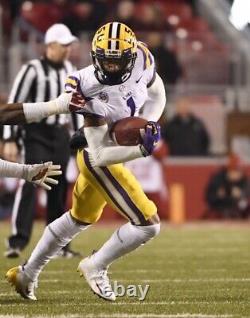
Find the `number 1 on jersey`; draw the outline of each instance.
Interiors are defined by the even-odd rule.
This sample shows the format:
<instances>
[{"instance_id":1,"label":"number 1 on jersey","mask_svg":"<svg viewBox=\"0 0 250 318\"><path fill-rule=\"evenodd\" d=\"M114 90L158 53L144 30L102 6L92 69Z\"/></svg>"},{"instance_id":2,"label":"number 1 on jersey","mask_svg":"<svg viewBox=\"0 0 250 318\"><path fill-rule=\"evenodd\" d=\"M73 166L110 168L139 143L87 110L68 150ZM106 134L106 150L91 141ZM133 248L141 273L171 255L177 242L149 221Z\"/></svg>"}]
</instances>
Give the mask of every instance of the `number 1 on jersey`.
<instances>
[{"instance_id":1,"label":"number 1 on jersey","mask_svg":"<svg viewBox=\"0 0 250 318\"><path fill-rule=\"evenodd\" d=\"M131 113L131 117L133 117L135 113L136 107L135 103L132 96L130 96L127 101L127 105L130 109Z\"/></svg>"}]
</instances>

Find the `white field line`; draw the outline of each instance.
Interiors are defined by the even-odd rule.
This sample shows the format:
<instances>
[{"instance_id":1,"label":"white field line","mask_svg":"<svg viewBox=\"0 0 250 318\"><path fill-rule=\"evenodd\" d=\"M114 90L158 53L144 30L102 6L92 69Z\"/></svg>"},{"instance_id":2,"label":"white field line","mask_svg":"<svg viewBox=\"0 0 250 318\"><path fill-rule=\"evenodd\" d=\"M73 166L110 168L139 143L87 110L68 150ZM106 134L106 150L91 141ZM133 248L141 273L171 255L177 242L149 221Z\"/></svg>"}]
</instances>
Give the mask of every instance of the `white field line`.
<instances>
[{"instance_id":1,"label":"white field line","mask_svg":"<svg viewBox=\"0 0 250 318\"><path fill-rule=\"evenodd\" d=\"M39 295L54 295L52 294L59 295L71 295L75 294L79 295L80 292L79 289L68 291L59 290L55 290L45 291L40 289L39 291ZM167 301L163 302L162 301L158 302L140 302L140 304L145 304L145 305L149 304L158 305L156 304L163 305L161 304L184 303L206 303L206 301L190 301L185 302L179 301ZM0 297L8 297L17 295L12 289L10 292L0 293ZM185 293L190 292L194 295L199 294L200 296L200 291L195 291L192 289L185 289ZM217 292L218 291L228 290L228 288L226 287L221 288L216 287ZM249 292L249 288L240 288L241 293L242 292ZM244 303L244 301L237 301L237 303ZM89 302L85 304L88 305L92 305ZM220 301L218 301L218 303L223 303ZM213 303L216 302L213 299ZM225 301L226 304L229 301ZM115 304L120 304L116 302Z\"/></svg>"},{"instance_id":2,"label":"white field line","mask_svg":"<svg viewBox=\"0 0 250 318\"><path fill-rule=\"evenodd\" d=\"M250 278L212 278L210 279L145 279L139 280L139 282L148 283L155 283L166 282L177 283L190 282L194 283L205 282L209 283L210 282L250 282ZM126 281L131 282L131 280L127 279L122 279L119 281Z\"/></svg>"},{"instance_id":3,"label":"white field line","mask_svg":"<svg viewBox=\"0 0 250 318\"><path fill-rule=\"evenodd\" d=\"M126 269L122 270L113 270L109 271L109 274L124 273L148 273L150 272L155 273L159 273L163 272L161 270L147 269L135 269L133 270ZM76 271L72 270L47 270L44 274L43 272L43 276L50 275L54 275L69 273L73 273Z\"/></svg>"},{"instance_id":4,"label":"white field line","mask_svg":"<svg viewBox=\"0 0 250 318\"><path fill-rule=\"evenodd\" d=\"M129 269L125 269L123 270L113 270L109 271L109 273L110 275L115 274L134 273L156 273L160 273L164 272L162 270L152 269L133 269L135 270ZM48 270L42 274L44 278L47 275L64 275L67 273L74 273L74 269L73 271L71 270L63 271L65 270ZM205 269L207 268L203 268L199 269L196 269L197 272L224 272L228 270L224 268L211 268ZM176 272L176 271L185 273L186 272L189 270L181 270L181 271L178 269L168 269L168 272Z\"/></svg>"},{"instance_id":5,"label":"white field line","mask_svg":"<svg viewBox=\"0 0 250 318\"><path fill-rule=\"evenodd\" d=\"M198 318L225 318L234 317L231 315L214 315L194 314L188 314L190 313L182 314L147 314L149 313L141 314L126 314L120 313L118 314L96 314L90 314L85 316L85 318L92 318L96 317L107 318L142 318L146 317L153 318L177 318L175 317L182 318L191 318L189 317Z\"/></svg>"},{"instance_id":6,"label":"white field line","mask_svg":"<svg viewBox=\"0 0 250 318\"><path fill-rule=\"evenodd\" d=\"M156 314L152 313L150 314L146 313L138 314L131 314L121 313L111 314L107 314L101 313L103 314L88 314L83 316L86 318L94 318L98 317L103 318L152 318L229 318L234 316L232 315L217 315L195 314L188 313L176 314ZM44 318L48 317L61 318L80 318L80 316L76 314L66 314L68 315L64 315L44 316L46 315L40 316L34 316L37 318ZM25 318L25 316L19 315L0 315L0 318Z\"/></svg>"},{"instance_id":7,"label":"white field line","mask_svg":"<svg viewBox=\"0 0 250 318\"><path fill-rule=\"evenodd\" d=\"M193 278L189 279L166 279L162 278L158 279L133 279L134 282L139 283L159 283L163 282L174 283L184 283L188 282L195 283L203 282L207 283L218 282L250 282L250 278L246 278L219 278L197 279ZM40 279L39 282L44 283L60 283L63 281L60 279ZM63 282L72 282L77 283L77 280L80 284L82 281L82 279L79 280L75 279L64 279ZM131 279L116 279L116 281L121 282L130 282L133 280ZM5 284L8 282L4 281L0 281L0 284Z\"/></svg>"},{"instance_id":8,"label":"white field line","mask_svg":"<svg viewBox=\"0 0 250 318\"><path fill-rule=\"evenodd\" d=\"M159 254L168 252L169 253L175 252L177 250L182 250L183 253L187 254L194 253L194 248L192 247L187 246L183 244L183 245L173 247L166 247L162 249L158 247L154 250L150 250L150 254ZM240 253L239 249L236 247L223 246L221 247L206 247L206 250L202 252L203 251L199 251L199 255L205 255L210 252L212 253L216 252L220 252L221 253L226 254L230 252L235 253ZM196 244L196 248L200 247L201 248L205 246L204 242L201 243L203 244ZM219 244L223 242L219 242L216 239L214 243ZM144 251L138 251L137 254L142 253L144 253ZM243 241L238 243L245 243L245 239L244 241L242 240ZM190 241L190 245L191 244L195 242ZM228 242L229 241L225 241L225 243Z\"/></svg>"},{"instance_id":9,"label":"white field line","mask_svg":"<svg viewBox=\"0 0 250 318\"><path fill-rule=\"evenodd\" d=\"M103 303L105 302L101 301L99 303L95 302L94 303L81 301L81 306L85 306L98 307L107 305L115 307L118 306L126 306L130 305L137 306L150 306L154 305L165 306L188 305L211 305L211 303L216 304L228 304L233 302L227 301L216 301L212 300L214 301L169 301L149 302L145 301L123 302ZM3 307L14 307L18 305L14 304L1 304L0 302L0 308ZM75 306L75 304L65 303L60 303L60 306L66 307ZM37 307L43 307L44 305L45 304L39 303L39 299L38 298L38 302L32 302ZM22 302L22 307L25 306L30 306L31 302L25 302L23 304ZM244 301L238 301L234 303L240 304L245 303ZM58 293L53 293L56 294L60 294Z\"/></svg>"},{"instance_id":10,"label":"white field line","mask_svg":"<svg viewBox=\"0 0 250 318\"><path fill-rule=\"evenodd\" d=\"M207 282L250 282L250 278L212 278L208 279L132 279L137 282L148 283L158 283L162 282L179 283L193 282L191 283ZM40 282L45 283L51 283L49 282L55 283L62 282L62 280L58 279L41 279ZM130 282L133 280L129 279L117 279L118 282ZM76 282L76 280L72 279L68 280L64 280L64 282Z\"/></svg>"}]
</instances>

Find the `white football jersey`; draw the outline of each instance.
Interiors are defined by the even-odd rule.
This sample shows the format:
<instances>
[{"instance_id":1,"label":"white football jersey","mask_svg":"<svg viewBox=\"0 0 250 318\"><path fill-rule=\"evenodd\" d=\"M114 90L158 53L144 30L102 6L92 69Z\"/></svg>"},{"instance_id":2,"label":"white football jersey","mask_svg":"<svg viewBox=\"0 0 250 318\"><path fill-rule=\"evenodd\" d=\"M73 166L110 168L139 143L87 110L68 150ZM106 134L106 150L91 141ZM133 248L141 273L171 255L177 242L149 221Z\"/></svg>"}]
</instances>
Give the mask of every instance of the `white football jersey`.
<instances>
[{"instance_id":1,"label":"white football jersey","mask_svg":"<svg viewBox=\"0 0 250 318\"><path fill-rule=\"evenodd\" d=\"M104 117L109 124L126 117L134 116L138 116L140 110L148 98L147 88L152 84L155 78L155 66L154 59L152 55L144 44L139 42L137 52L137 56L133 70L129 79L123 83L118 85L102 85L97 79L94 73L95 70L93 64L76 72L69 77L66 82L65 87L66 92L74 91L77 88L88 101L84 109L84 113L89 113Z\"/></svg>"}]
</instances>

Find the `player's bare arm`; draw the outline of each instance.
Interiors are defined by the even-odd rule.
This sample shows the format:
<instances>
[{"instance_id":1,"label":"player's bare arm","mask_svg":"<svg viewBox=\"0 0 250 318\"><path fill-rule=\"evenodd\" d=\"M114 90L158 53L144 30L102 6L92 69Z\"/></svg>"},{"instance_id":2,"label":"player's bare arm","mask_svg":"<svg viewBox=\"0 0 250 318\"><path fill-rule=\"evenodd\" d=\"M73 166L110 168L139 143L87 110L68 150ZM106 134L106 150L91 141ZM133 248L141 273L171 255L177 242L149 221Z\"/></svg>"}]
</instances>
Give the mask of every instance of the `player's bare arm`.
<instances>
[{"instance_id":1,"label":"player's bare arm","mask_svg":"<svg viewBox=\"0 0 250 318\"><path fill-rule=\"evenodd\" d=\"M106 118L94 116L90 114L85 116L84 125L85 128L90 127L96 127L104 125L108 124L107 123L105 119Z\"/></svg>"},{"instance_id":2,"label":"player's bare arm","mask_svg":"<svg viewBox=\"0 0 250 318\"><path fill-rule=\"evenodd\" d=\"M79 94L75 92L76 93L63 93L57 98L51 101L47 102L26 103L22 103L4 104L0 105L0 124L5 125L23 124L25 123L38 122L43 118L62 113L66 113L73 112L81 110L85 102L83 98Z\"/></svg>"},{"instance_id":3,"label":"player's bare arm","mask_svg":"<svg viewBox=\"0 0 250 318\"><path fill-rule=\"evenodd\" d=\"M12 125L17 124L21 124L26 122L26 119L23 110L23 104L21 103L16 103L12 104L1 104L0 107L0 124L5 125L5 124Z\"/></svg>"}]
</instances>

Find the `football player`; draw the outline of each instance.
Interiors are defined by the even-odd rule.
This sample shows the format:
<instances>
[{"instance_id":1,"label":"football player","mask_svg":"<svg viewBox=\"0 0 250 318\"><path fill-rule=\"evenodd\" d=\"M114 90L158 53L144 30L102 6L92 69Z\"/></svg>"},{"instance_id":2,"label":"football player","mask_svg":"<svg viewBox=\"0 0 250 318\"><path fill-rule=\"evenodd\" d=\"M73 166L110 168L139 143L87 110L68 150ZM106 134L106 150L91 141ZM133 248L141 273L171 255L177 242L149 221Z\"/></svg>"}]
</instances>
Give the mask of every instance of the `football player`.
<instances>
[{"instance_id":1,"label":"football player","mask_svg":"<svg viewBox=\"0 0 250 318\"><path fill-rule=\"evenodd\" d=\"M78 93L74 92L75 93L64 93L54 100L48 102L26 103L0 104L0 125L9 124L7 125L29 123L39 121L44 118L55 114L72 112L81 110L84 104L84 101ZM47 190L51 190L50 184L56 184L59 182L52 177L61 175L60 165L55 165L51 162L48 162L40 164L31 165L14 163L0 159L0 177L7 177L24 179L42 187Z\"/></svg>"},{"instance_id":2,"label":"football player","mask_svg":"<svg viewBox=\"0 0 250 318\"><path fill-rule=\"evenodd\" d=\"M109 265L120 257L134 250L156 236L160 230L160 223L155 204L146 197L139 183L129 170L124 167L123 163L130 160L151 155L152 152L160 137L160 129L157 122L161 115L165 106L165 92L163 83L155 70L154 58L145 45L137 41L133 31L124 24L117 22L112 22L104 25L96 32L92 44L92 65L74 73L66 82L66 92L79 90L86 101L82 111L84 118L84 133L89 147L78 152L77 160L80 173L76 182L73 192L73 204L71 209L56 220L47 226L40 240L25 265L12 268L6 274L7 279L24 298L36 300L35 289L38 277L44 266L58 253L60 249L71 241L77 234L86 229L100 218L104 207L108 202L129 221L120 227L98 251L81 261L78 267L81 276L84 276L91 289L101 297L107 300L114 301L116 297L112 289L107 273ZM140 116L148 120L145 130L145 135L141 144L136 146L119 146L110 139L109 132L109 125L118 120L130 116Z\"/></svg>"}]
</instances>

